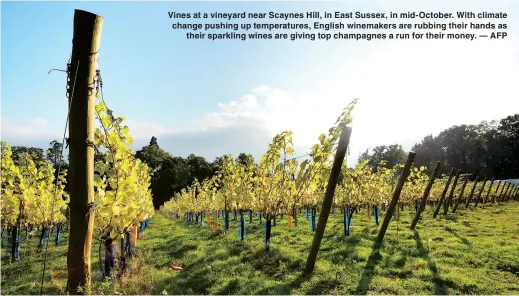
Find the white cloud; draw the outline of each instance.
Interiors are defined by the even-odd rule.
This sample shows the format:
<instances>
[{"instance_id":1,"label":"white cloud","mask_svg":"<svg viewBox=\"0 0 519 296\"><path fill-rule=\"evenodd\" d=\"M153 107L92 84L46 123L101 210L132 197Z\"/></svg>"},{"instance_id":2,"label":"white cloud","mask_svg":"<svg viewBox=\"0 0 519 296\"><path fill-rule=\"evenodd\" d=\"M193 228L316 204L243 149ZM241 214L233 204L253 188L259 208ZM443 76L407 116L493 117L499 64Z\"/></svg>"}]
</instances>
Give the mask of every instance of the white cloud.
<instances>
[{"instance_id":1,"label":"white cloud","mask_svg":"<svg viewBox=\"0 0 519 296\"><path fill-rule=\"evenodd\" d=\"M267 86L265 85L261 85L259 86L254 89L253 90L254 93L258 93L263 94L269 91L271 89Z\"/></svg>"},{"instance_id":2,"label":"white cloud","mask_svg":"<svg viewBox=\"0 0 519 296\"><path fill-rule=\"evenodd\" d=\"M52 125L48 120L41 118L35 118L24 120L13 120L10 118L3 116L1 118L1 134L2 140L18 139L23 140L31 139L36 138L44 138L55 137L59 135L59 133L52 130Z\"/></svg>"},{"instance_id":3,"label":"white cloud","mask_svg":"<svg viewBox=\"0 0 519 296\"><path fill-rule=\"evenodd\" d=\"M129 127L131 136L136 139L143 139L141 138L148 139L152 136L156 136L157 137L161 135L175 133L179 132L170 128L160 125L148 122L129 120L125 120L125 124Z\"/></svg>"},{"instance_id":4,"label":"white cloud","mask_svg":"<svg viewBox=\"0 0 519 296\"><path fill-rule=\"evenodd\" d=\"M266 129L272 136L285 130L290 130L294 131L294 139L298 145L309 145L315 142L318 136L322 132L326 132L327 128L331 125L339 114L340 110L333 110L333 116L324 120L316 122L314 112L320 109L315 103L315 98L302 94L294 94L281 89L264 85L262 85L252 90L251 94L246 94L240 99L218 104L218 110L214 112L206 114L201 118L195 121L192 128L182 132L209 131L230 127L247 129L258 128Z\"/></svg>"},{"instance_id":5,"label":"white cloud","mask_svg":"<svg viewBox=\"0 0 519 296\"><path fill-rule=\"evenodd\" d=\"M231 114L246 113L249 111L254 110L258 105L257 99L254 95L248 94L238 101L232 101L228 103L219 103L218 105L221 111L227 113Z\"/></svg>"}]
</instances>

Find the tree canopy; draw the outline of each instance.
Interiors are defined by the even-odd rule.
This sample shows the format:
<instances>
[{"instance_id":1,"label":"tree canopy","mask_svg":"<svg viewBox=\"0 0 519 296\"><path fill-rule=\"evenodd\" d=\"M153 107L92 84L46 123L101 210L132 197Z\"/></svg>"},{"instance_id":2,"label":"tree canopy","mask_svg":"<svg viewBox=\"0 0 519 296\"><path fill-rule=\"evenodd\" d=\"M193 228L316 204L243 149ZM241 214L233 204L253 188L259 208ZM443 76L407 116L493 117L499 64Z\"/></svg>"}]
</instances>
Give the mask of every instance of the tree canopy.
<instances>
[{"instance_id":1,"label":"tree canopy","mask_svg":"<svg viewBox=\"0 0 519 296\"><path fill-rule=\"evenodd\" d=\"M519 178L519 114L515 114L497 121L488 122L484 121L478 124L471 124L456 125L443 130L436 136L428 135L421 140L410 149L416 153L415 164L432 169L436 161L440 161L452 167L456 167L466 173L474 173L497 179ZM373 168L382 160L387 161L387 165L390 169L396 164L405 162L405 153L400 145L395 144L388 146L377 146L371 152L367 151L360 156L360 161L367 160L369 165ZM449 167L442 166L440 173L448 173Z\"/></svg>"}]
</instances>

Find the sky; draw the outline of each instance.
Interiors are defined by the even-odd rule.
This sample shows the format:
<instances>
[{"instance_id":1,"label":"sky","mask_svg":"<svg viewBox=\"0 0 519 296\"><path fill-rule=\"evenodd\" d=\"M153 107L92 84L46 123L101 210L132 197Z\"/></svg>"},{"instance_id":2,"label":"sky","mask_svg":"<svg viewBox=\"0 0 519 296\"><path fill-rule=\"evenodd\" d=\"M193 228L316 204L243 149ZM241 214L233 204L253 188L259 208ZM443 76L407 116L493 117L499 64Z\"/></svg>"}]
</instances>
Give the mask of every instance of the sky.
<instances>
[{"instance_id":1,"label":"sky","mask_svg":"<svg viewBox=\"0 0 519 296\"><path fill-rule=\"evenodd\" d=\"M357 1L327 2L151 2L1 2L1 139L13 145L31 145L46 148L49 142L62 137L67 113L66 78L63 72L47 72L54 68L64 69L71 53L74 9L88 10L104 17L99 64L103 78L105 102L117 115L125 115L137 149L147 144L152 136L157 137L160 146L174 156L201 155L210 161L224 154L250 153L256 158L260 157L275 134L289 129L294 132L295 157L307 153L320 134L326 132L350 101L360 98L353 113L352 132L348 164L354 164L361 152L379 145L401 144L407 150L428 134L434 135L453 125L478 123L484 120L496 120L519 112L519 42L517 38L518 18L512 13L519 10L518 1ZM251 40L186 40L184 31L172 30L168 12L295 12L318 11L405 12L409 11L444 12L468 11L507 12L509 19L492 21L508 24L507 37L502 40L374 40L368 41L338 40L325 41ZM492 20L478 20L483 24Z\"/></svg>"}]
</instances>

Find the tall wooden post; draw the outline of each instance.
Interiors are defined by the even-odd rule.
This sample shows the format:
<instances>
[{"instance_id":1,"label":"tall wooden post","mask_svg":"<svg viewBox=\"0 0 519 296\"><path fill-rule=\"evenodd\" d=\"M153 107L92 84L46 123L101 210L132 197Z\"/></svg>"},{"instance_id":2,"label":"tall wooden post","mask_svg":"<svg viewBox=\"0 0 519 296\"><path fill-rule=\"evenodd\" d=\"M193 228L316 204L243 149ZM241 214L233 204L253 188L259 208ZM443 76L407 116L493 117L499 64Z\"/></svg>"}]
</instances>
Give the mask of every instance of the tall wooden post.
<instances>
[{"instance_id":1,"label":"tall wooden post","mask_svg":"<svg viewBox=\"0 0 519 296\"><path fill-rule=\"evenodd\" d=\"M499 201L500 198L503 193L504 190L506 186L506 182L503 180L504 181L500 181L500 185L503 185L501 186L501 190L499 193L497 189L496 192L496 193L492 200L493 203L497 201Z\"/></svg>"},{"instance_id":2,"label":"tall wooden post","mask_svg":"<svg viewBox=\"0 0 519 296\"><path fill-rule=\"evenodd\" d=\"M469 178L467 175L466 177L463 184L459 195L455 203L454 208L453 207L452 213L455 213L459 205L462 200L465 189L468 182Z\"/></svg>"},{"instance_id":3,"label":"tall wooden post","mask_svg":"<svg viewBox=\"0 0 519 296\"><path fill-rule=\"evenodd\" d=\"M487 178L485 177L480 191L477 197L475 202L474 207L478 207L477 206L481 199L482 194L484 190L487 180ZM491 187L491 182L490 185Z\"/></svg>"},{"instance_id":4,"label":"tall wooden post","mask_svg":"<svg viewBox=\"0 0 519 296\"><path fill-rule=\"evenodd\" d=\"M94 127L95 119L94 115L95 99L94 82L98 61L103 18L92 13L80 10L75 10L74 20L73 39L69 93L70 118L69 133L69 143L70 171L69 175L70 197L70 226L67 258L68 276L68 294L82 294L86 292L78 292L78 287L84 291L89 289L91 276L90 259L92 234L94 225L94 213L88 210L94 201L94 189L93 185L94 169L94 147L90 143L94 143Z\"/></svg>"},{"instance_id":5,"label":"tall wooden post","mask_svg":"<svg viewBox=\"0 0 519 296\"><path fill-rule=\"evenodd\" d=\"M504 182L500 180L499 182L498 180L498 185L493 196L492 197L491 202L493 203L495 202L497 197L499 193L499 189L503 183Z\"/></svg>"},{"instance_id":6,"label":"tall wooden post","mask_svg":"<svg viewBox=\"0 0 519 296\"><path fill-rule=\"evenodd\" d=\"M512 185L513 188L510 191L510 192L507 197L507 201L513 200L512 199L516 193L517 191L517 187L516 185Z\"/></svg>"},{"instance_id":7,"label":"tall wooden post","mask_svg":"<svg viewBox=\"0 0 519 296\"><path fill-rule=\"evenodd\" d=\"M447 182L442 192L442 194L438 203L438 204L433 213L433 218L436 218L441 208L442 203L443 203L447 192L451 181L455 173L456 169L454 168L452 168L449 175Z\"/></svg>"},{"instance_id":8,"label":"tall wooden post","mask_svg":"<svg viewBox=\"0 0 519 296\"><path fill-rule=\"evenodd\" d=\"M431 189L433 185L437 175L440 168L441 162L438 161L435 166L432 173L428 183L424 191L419 207L411 224L410 229L414 230L418 222L420 216L424 209Z\"/></svg>"},{"instance_id":9,"label":"tall wooden post","mask_svg":"<svg viewBox=\"0 0 519 296\"><path fill-rule=\"evenodd\" d=\"M453 183L453 185L449 194L448 199L445 201L444 206L444 215L447 215L449 206L451 205L455 189L461 173L461 170L458 169L454 180Z\"/></svg>"},{"instance_id":10,"label":"tall wooden post","mask_svg":"<svg viewBox=\"0 0 519 296\"><path fill-rule=\"evenodd\" d=\"M503 195L503 201L507 201L509 200L511 195L514 193L515 189L515 188L514 184L510 184L510 187L507 193L507 195L506 193L504 197Z\"/></svg>"},{"instance_id":11,"label":"tall wooden post","mask_svg":"<svg viewBox=\"0 0 519 296\"><path fill-rule=\"evenodd\" d=\"M503 196L503 201L509 200L508 199L509 197L513 191L515 189L513 184L511 182L510 185L506 193L505 192L505 196Z\"/></svg>"},{"instance_id":12,"label":"tall wooden post","mask_svg":"<svg viewBox=\"0 0 519 296\"><path fill-rule=\"evenodd\" d=\"M471 201L474 194L475 189L477 185L479 178L479 176L476 176L475 180L470 193L467 199L466 198L465 208L468 208L470 201ZM485 180L486 182L486 179Z\"/></svg>"},{"instance_id":13,"label":"tall wooden post","mask_svg":"<svg viewBox=\"0 0 519 296\"><path fill-rule=\"evenodd\" d=\"M381 245L386 232L393 215L396 207L397 207L399 198L403 187L409 175L411 168L413 162L416 155L416 152L409 152L408 157L401 174L399 180L397 184L390 203L384 216L384 219L382 224L378 235L375 242L375 245Z\"/></svg>"},{"instance_id":14,"label":"tall wooden post","mask_svg":"<svg viewBox=\"0 0 519 296\"><path fill-rule=\"evenodd\" d=\"M509 201L514 199L519 191L519 186L514 184L513 187L514 185L514 190L510 193L507 200Z\"/></svg>"},{"instance_id":15,"label":"tall wooden post","mask_svg":"<svg viewBox=\"0 0 519 296\"><path fill-rule=\"evenodd\" d=\"M489 198L490 193L493 185L495 181L495 179L491 179L493 180L491 181L489 187L487 191L486 197L483 200L483 204L487 204L486 203Z\"/></svg>"},{"instance_id":16,"label":"tall wooden post","mask_svg":"<svg viewBox=\"0 0 519 296\"><path fill-rule=\"evenodd\" d=\"M505 181L505 184L506 182L504 189L505 187L504 191L502 190L500 195L498 201L502 201L508 192L509 188L511 184L512 183L509 183Z\"/></svg>"},{"instance_id":17,"label":"tall wooden post","mask_svg":"<svg viewBox=\"0 0 519 296\"><path fill-rule=\"evenodd\" d=\"M511 184L511 188L510 188L509 192L505 198L506 201L510 201L511 197L513 196L516 190L516 186L513 184Z\"/></svg>"},{"instance_id":18,"label":"tall wooden post","mask_svg":"<svg viewBox=\"0 0 519 296\"><path fill-rule=\"evenodd\" d=\"M335 191L343 163L347 150L352 129L349 127L344 126L342 130L337 149L326 190L321 210L319 216L317 227L308 257L304 271L304 274L308 275L312 273L314 269L317 256L324 234L327 222L332 205Z\"/></svg>"}]
</instances>

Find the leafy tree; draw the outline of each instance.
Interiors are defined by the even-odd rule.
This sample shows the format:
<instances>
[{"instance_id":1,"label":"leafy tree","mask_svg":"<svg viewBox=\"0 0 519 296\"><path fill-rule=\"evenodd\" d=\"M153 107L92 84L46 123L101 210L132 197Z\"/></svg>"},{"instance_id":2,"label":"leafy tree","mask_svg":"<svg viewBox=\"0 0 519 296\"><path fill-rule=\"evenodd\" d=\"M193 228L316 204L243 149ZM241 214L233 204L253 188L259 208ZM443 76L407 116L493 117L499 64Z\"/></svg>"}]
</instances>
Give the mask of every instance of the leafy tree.
<instances>
[{"instance_id":1,"label":"leafy tree","mask_svg":"<svg viewBox=\"0 0 519 296\"><path fill-rule=\"evenodd\" d=\"M367 161L369 166L376 171L378 166L381 161L385 161L387 167L391 169L396 165L402 163L405 159L406 155L401 145L395 144L394 145L386 146L385 145L377 146L373 149L371 155L368 150L361 155L358 162Z\"/></svg>"},{"instance_id":2,"label":"leafy tree","mask_svg":"<svg viewBox=\"0 0 519 296\"><path fill-rule=\"evenodd\" d=\"M498 147L493 147L492 151L487 151L487 154L493 154L495 161L491 163L497 163L497 165L494 169L496 175L505 178L519 176L519 114L514 114L516 115L509 116L501 120L497 128L496 135L494 133L494 138L498 140L492 143ZM497 152L495 148L500 148Z\"/></svg>"},{"instance_id":3,"label":"leafy tree","mask_svg":"<svg viewBox=\"0 0 519 296\"><path fill-rule=\"evenodd\" d=\"M157 138L153 136L150 141L150 145L142 147L142 149L136 152L136 158L147 164L151 174L159 170L163 160L170 155L167 152L161 149L158 144Z\"/></svg>"},{"instance_id":4,"label":"leafy tree","mask_svg":"<svg viewBox=\"0 0 519 296\"><path fill-rule=\"evenodd\" d=\"M195 179L202 181L212 177L217 172L218 163L209 163L202 157L191 154L187 158L175 157L160 148L156 137L152 137L149 144L136 152L136 157L148 165L149 169L152 174L151 187L153 198L153 205L158 208L166 201L172 198L174 194L179 192L193 183Z\"/></svg>"},{"instance_id":5,"label":"leafy tree","mask_svg":"<svg viewBox=\"0 0 519 296\"><path fill-rule=\"evenodd\" d=\"M17 164L19 163L19 156L23 153L27 153L35 163L37 167L43 163L44 163L46 159L44 155L43 149L34 147L18 146L13 146L12 149L12 155L14 163Z\"/></svg>"},{"instance_id":6,"label":"leafy tree","mask_svg":"<svg viewBox=\"0 0 519 296\"><path fill-rule=\"evenodd\" d=\"M188 177L184 169L185 165L185 160L180 157L175 157L167 156L162 162L159 169L154 174L152 178L151 185L153 196L153 202L155 207L158 207L171 198L178 192L187 185Z\"/></svg>"},{"instance_id":7,"label":"leafy tree","mask_svg":"<svg viewBox=\"0 0 519 296\"><path fill-rule=\"evenodd\" d=\"M242 165L246 166L251 165L255 163L255 161L252 155L244 153L240 153L238 157L236 158L236 162L237 162Z\"/></svg>"},{"instance_id":8,"label":"leafy tree","mask_svg":"<svg viewBox=\"0 0 519 296\"><path fill-rule=\"evenodd\" d=\"M449 166L443 166L440 173L447 173L451 165L467 173L475 172L488 177L502 179L519 177L519 113L502 119L498 122L494 121L488 122L484 121L475 125L463 125L453 126L442 131L435 137L428 135L419 143L415 144L412 149L417 153L415 164L419 166L423 165L432 168L435 161L442 161Z\"/></svg>"},{"instance_id":9,"label":"leafy tree","mask_svg":"<svg viewBox=\"0 0 519 296\"><path fill-rule=\"evenodd\" d=\"M55 140L54 140L49 143L49 147L46 151L46 157L47 161L53 165L56 169L59 165L63 168L66 164L66 163L63 158L63 150L62 152L63 145L59 142Z\"/></svg>"},{"instance_id":10,"label":"leafy tree","mask_svg":"<svg viewBox=\"0 0 519 296\"><path fill-rule=\"evenodd\" d=\"M63 145L59 141L54 140L49 143L49 147L46 151L46 158L49 163L53 166L54 170L54 177L56 181L59 177L59 174L69 170L69 166L67 162L63 158L63 149L62 151ZM69 183L65 181L64 190L65 192L69 193ZM68 176L64 176L63 178L68 178Z\"/></svg>"},{"instance_id":11,"label":"leafy tree","mask_svg":"<svg viewBox=\"0 0 519 296\"><path fill-rule=\"evenodd\" d=\"M200 181L210 178L212 175L212 171L211 164L206 161L204 157L198 156L191 154L186 158L185 162L186 168L189 173L190 179L194 181L195 178ZM190 184L193 182L191 180Z\"/></svg>"}]
</instances>

